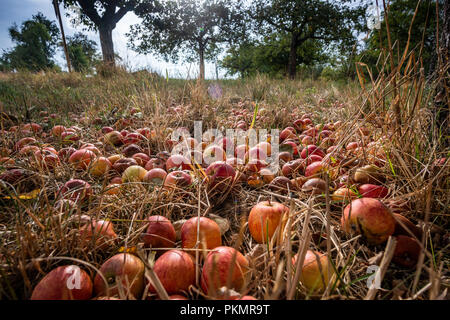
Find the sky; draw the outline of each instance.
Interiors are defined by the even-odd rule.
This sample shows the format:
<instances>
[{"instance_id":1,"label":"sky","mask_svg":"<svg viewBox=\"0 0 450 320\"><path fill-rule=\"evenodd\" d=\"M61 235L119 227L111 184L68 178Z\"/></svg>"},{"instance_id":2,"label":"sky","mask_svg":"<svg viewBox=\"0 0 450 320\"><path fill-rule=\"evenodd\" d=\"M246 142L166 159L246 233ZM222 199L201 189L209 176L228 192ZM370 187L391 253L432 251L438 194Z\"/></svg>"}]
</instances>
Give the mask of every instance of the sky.
<instances>
[{"instance_id":1,"label":"sky","mask_svg":"<svg viewBox=\"0 0 450 320\"><path fill-rule=\"evenodd\" d=\"M115 51L122 57L124 64L128 66L133 70L146 68L151 71L155 71L165 76L167 70L169 77L184 78L195 78L198 74L198 65L186 63L168 63L156 56L150 54L146 55L138 54L127 47L127 38L125 35L128 31L130 26L141 21L134 13L129 12L120 20L113 32L113 39L115 47ZM9 37L8 28L15 23L20 26L23 21L30 18L38 12L42 12L49 19L57 22L53 7L51 0L0 0L0 46L1 52L14 46ZM65 15L65 10L61 4L60 8L63 19L64 30L67 37L78 32L82 32L88 35L89 39L96 41L100 51L100 42L98 33L94 32L83 31L81 26L73 26ZM206 78L213 79L216 77L215 65L207 62L205 67ZM60 66L66 69L63 51L59 50L55 59ZM219 78L225 77L225 71L219 69Z\"/></svg>"}]
</instances>

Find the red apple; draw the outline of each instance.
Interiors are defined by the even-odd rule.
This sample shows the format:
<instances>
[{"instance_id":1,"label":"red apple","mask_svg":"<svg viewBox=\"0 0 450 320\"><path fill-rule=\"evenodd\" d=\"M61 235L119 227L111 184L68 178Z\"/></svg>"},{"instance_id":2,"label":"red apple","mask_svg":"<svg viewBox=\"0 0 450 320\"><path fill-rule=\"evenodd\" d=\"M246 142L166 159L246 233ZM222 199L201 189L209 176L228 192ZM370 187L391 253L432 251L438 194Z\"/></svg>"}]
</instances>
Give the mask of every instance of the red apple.
<instances>
[{"instance_id":1,"label":"red apple","mask_svg":"<svg viewBox=\"0 0 450 320\"><path fill-rule=\"evenodd\" d=\"M199 241L198 249L213 249L217 247L222 245L221 235L221 231L219 225L215 221L205 217L193 217L186 221L183 225L181 229L181 239L183 248L195 248L197 243L197 238ZM199 230L199 233L196 231Z\"/></svg>"},{"instance_id":2,"label":"red apple","mask_svg":"<svg viewBox=\"0 0 450 320\"><path fill-rule=\"evenodd\" d=\"M353 233L362 234L370 244L380 244L385 242L389 236L393 234L395 229L395 220L388 208L379 200L371 198L360 198L352 201L344 210L341 221L342 229L347 233L351 234Z\"/></svg>"},{"instance_id":3,"label":"red apple","mask_svg":"<svg viewBox=\"0 0 450 320\"><path fill-rule=\"evenodd\" d=\"M79 170L83 170L87 169L92 160L96 158L96 157L95 153L89 150L83 149L74 152L69 158L69 162L74 168Z\"/></svg>"},{"instance_id":4,"label":"red apple","mask_svg":"<svg viewBox=\"0 0 450 320\"><path fill-rule=\"evenodd\" d=\"M31 300L88 300L92 297L93 289L93 284L91 279L87 272L74 265L67 265L58 267L49 272L36 286L33 290Z\"/></svg>"},{"instance_id":5,"label":"red apple","mask_svg":"<svg viewBox=\"0 0 450 320\"><path fill-rule=\"evenodd\" d=\"M218 190L225 190L231 185L233 181L235 176L235 172L234 168L230 165L223 161L218 161L211 163L208 167L205 172L208 177L208 183L211 188L218 188Z\"/></svg>"},{"instance_id":6,"label":"red apple","mask_svg":"<svg viewBox=\"0 0 450 320\"><path fill-rule=\"evenodd\" d=\"M83 244L95 243L95 246L102 250L113 244L116 239L117 239L117 235L114 230L113 223L109 221L103 220L91 220L80 228L80 239Z\"/></svg>"},{"instance_id":7,"label":"red apple","mask_svg":"<svg viewBox=\"0 0 450 320\"><path fill-rule=\"evenodd\" d=\"M216 295L219 289L225 286L229 285L229 289L240 290L246 285L246 276L249 269L249 262L240 252L230 247L222 246L216 248L208 254L204 263L201 276L201 287L204 292L210 295Z\"/></svg>"},{"instance_id":8,"label":"red apple","mask_svg":"<svg viewBox=\"0 0 450 320\"><path fill-rule=\"evenodd\" d=\"M164 181L167 175L166 171L160 168L153 168L147 172L143 179L143 182L158 185L163 185L164 183Z\"/></svg>"},{"instance_id":9,"label":"red apple","mask_svg":"<svg viewBox=\"0 0 450 320\"><path fill-rule=\"evenodd\" d=\"M171 250L161 255L155 262L153 269L158 278L168 294L174 294L188 291L189 287L195 285L195 265L192 257L186 252L179 250ZM157 292L153 285L150 285L149 290L152 293Z\"/></svg>"},{"instance_id":10,"label":"red apple","mask_svg":"<svg viewBox=\"0 0 450 320\"><path fill-rule=\"evenodd\" d=\"M80 179L72 179L68 181L67 181L60 190L60 193L65 199L69 199L77 203L87 198L92 194L92 190L90 184Z\"/></svg>"},{"instance_id":11,"label":"red apple","mask_svg":"<svg viewBox=\"0 0 450 320\"><path fill-rule=\"evenodd\" d=\"M363 197L370 198L385 198L388 194L389 190L386 187L377 185L369 184L364 184L358 187L359 194L360 193Z\"/></svg>"},{"instance_id":12,"label":"red apple","mask_svg":"<svg viewBox=\"0 0 450 320\"><path fill-rule=\"evenodd\" d=\"M181 188L189 186L192 184L192 178L187 172L183 171L173 171L168 174L167 175L163 185L166 187L177 187Z\"/></svg>"},{"instance_id":13,"label":"red apple","mask_svg":"<svg viewBox=\"0 0 450 320\"><path fill-rule=\"evenodd\" d=\"M176 170L191 170L191 165L190 167L191 162L190 160L182 155L176 155L178 154L174 155L171 155L167 160L165 164L166 168L167 173L168 172Z\"/></svg>"},{"instance_id":14,"label":"red apple","mask_svg":"<svg viewBox=\"0 0 450 320\"><path fill-rule=\"evenodd\" d=\"M312 155L317 155L323 158L324 156L325 158L325 152L320 148L315 145L308 145L302 150L301 154L301 158L305 159Z\"/></svg>"},{"instance_id":15,"label":"red apple","mask_svg":"<svg viewBox=\"0 0 450 320\"><path fill-rule=\"evenodd\" d=\"M289 208L280 203L272 201L262 201L254 206L251 210L248 219L248 227L251 234L254 239L259 243L267 243L267 241L270 241L274 234L276 229L280 226L281 227L282 218L284 214L288 214Z\"/></svg>"},{"instance_id":16,"label":"red apple","mask_svg":"<svg viewBox=\"0 0 450 320\"><path fill-rule=\"evenodd\" d=\"M110 258L101 266L100 271L106 279L107 285L98 273L94 280L94 290L96 294L101 296L108 295L107 286L109 287L109 295L115 295L122 291L127 297L131 296L138 299L144 288L144 273L145 267L143 262L137 256L127 253L119 253ZM123 289L119 290L119 285Z\"/></svg>"},{"instance_id":17,"label":"red apple","mask_svg":"<svg viewBox=\"0 0 450 320\"><path fill-rule=\"evenodd\" d=\"M170 220L162 216L158 215L154 215L147 218L148 224L146 230L142 235L142 239L146 247L159 248L170 248L174 247L176 239L176 233L174 228Z\"/></svg>"}]
</instances>

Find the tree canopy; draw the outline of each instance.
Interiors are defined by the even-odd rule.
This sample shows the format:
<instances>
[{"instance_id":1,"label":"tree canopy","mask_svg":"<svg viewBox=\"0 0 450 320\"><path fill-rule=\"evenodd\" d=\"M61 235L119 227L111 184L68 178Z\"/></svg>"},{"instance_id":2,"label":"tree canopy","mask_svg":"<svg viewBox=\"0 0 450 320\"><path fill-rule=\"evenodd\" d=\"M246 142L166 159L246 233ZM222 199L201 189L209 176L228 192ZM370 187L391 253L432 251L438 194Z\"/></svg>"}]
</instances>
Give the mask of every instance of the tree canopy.
<instances>
[{"instance_id":1,"label":"tree canopy","mask_svg":"<svg viewBox=\"0 0 450 320\"><path fill-rule=\"evenodd\" d=\"M66 0L62 0L64 4L64 7L75 13L75 17L72 20L73 23L82 23L89 30L94 30L99 31L103 60L106 64L114 66L115 62L115 56L112 36L112 32L115 28L118 22L129 12L137 8L145 2L146 7L150 7L153 1L149 0Z\"/></svg>"},{"instance_id":2,"label":"tree canopy","mask_svg":"<svg viewBox=\"0 0 450 320\"><path fill-rule=\"evenodd\" d=\"M189 0L170 0L166 1L157 1L151 6L142 6L136 10L136 14L143 19L142 23L132 26L129 36L131 47L141 53L156 53L168 61L177 61L181 58L185 61L199 61L200 67L199 77L204 79L204 61L216 57L221 43L230 42L240 29L242 18L242 14L235 9L235 2L228 0L205 0L201 1Z\"/></svg>"},{"instance_id":3,"label":"tree canopy","mask_svg":"<svg viewBox=\"0 0 450 320\"><path fill-rule=\"evenodd\" d=\"M55 63L52 59L57 48L59 31L55 23L47 19L42 13L38 13L30 19L23 22L19 28L16 24L9 28L9 33L11 40L15 43L15 47L4 52L0 60L1 69L6 70L18 70L25 69L33 71L38 71L55 67Z\"/></svg>"},{"instance_id":4,"label":"tree canopy","mask_svg":"<svg viewBox=\"0 0 450 320\"><path fill-rule=\"evenodd\" d=\"M99 60L99 56L97 52L97 45L95 41L89 40L85 34L81 33L77 33L73 36L67 37L67 44L69 55L70 60L72 66L76 72L82 72L87 73L92 72L95 65Z\"/></svg>"},{"instance_id":5,"label":"tree canopy","mask_svg":"<svg viewBox=\"0 0 450 320\"><path fill-rule=\"evenodd\" d=\"M356 4L349 0L332 1L320 0L306 0L302 1L290 0L254 0L251 4L247 11L248 15L253 19L257 32L261 34L271 34L275 32L287 34L290 38L290 48L288 66L289 77L294 78L296 74L296 68L299 64L298 48L304 43L309 40L319 40L329 42L334 41L344 43L355 42L357 33L365 28L364 12L366 7L362 4Z\"/></svg>"}]
</instances>

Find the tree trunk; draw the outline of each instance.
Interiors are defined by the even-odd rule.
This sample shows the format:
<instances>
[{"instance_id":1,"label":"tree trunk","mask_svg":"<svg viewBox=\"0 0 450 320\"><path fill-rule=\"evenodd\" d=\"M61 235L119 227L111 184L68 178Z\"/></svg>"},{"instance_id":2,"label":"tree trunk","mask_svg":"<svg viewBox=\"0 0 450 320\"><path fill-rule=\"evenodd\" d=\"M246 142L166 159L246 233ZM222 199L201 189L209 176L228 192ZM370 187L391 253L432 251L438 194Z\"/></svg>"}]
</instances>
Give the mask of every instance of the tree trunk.
<instances>
[{"instance_id":1,"label":"tree trunk","mask_svg":"<svg viewBox=\"0 0 450 320\"><path fill-rule=\"evenodd\" d=\"M293 33L292 36L290 50L288 65L288 74L290 79L295 79L296 75L297 57L298 39L297 40L298 35L295 33Z\"/></svg>"},{"instance_id":2,"label":"tree trunk","mask_svg":"<svg viewBox=\"0 0 450 320\"><path fill-rule=\"evenodd\" d=\"M99 28L100 39L103 58L103 62L108 66L114 67L115 65L115 61L114 48L112 36L112 30L115 28L111 25L105 25Z\"/></svg>"},{"instance_id":3,"label":"tree trunk","mask_svg":"<svg viewBox=\"0 0 450 320\"><path fill-rule=\"evenodd\" d=\"M202 45L201 44L199 49L200 63L200 68L199 79L201 80L205 80L205 68L204 53L204 49Z\"/></svg>"}]
</instances>

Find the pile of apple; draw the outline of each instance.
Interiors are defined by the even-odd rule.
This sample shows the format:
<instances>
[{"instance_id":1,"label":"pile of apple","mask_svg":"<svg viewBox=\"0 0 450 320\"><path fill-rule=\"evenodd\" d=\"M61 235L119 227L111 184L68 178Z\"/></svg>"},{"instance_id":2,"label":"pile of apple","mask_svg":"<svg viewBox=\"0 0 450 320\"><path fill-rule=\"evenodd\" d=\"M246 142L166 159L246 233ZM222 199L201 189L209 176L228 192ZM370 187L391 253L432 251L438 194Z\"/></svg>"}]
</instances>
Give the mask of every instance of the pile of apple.
<instances>
[{"instance_id":1,"label":"pile of apple","mask_svg":"<svg viewBox=\"0 0 450 320\"><path fill-rule=\"evenodd\" d=\"M238 187L255 191L264 190L277 194L303 198L313 197L318 201L324 201L326 193L336 207L344 205L340 228L347 235L361 234L368 245L382 245L393 234L398 240L393 260L400 266L409 268L415 265L421 248L417 239L421 239L421 230L404 216L396 213L386 204L390 191L386 183L386 156L383 148L386 138L371 136L370 131L362 126L352 140L342 144L347 138L341 122L314 125L312 115L306 114L281 131L280 138L279 168L275 168L266 161L272 155L270 137L254 146L239 145L225 137L218 139L212 135L207 141L198 141L190 136L189 129L177 142L166 137L164 143L166 150L154 150L155 140L162 138L155 130L145 127L131 131L117 128L131 124L124 120L116 127L103 127L97 142L83 142L82 128L55 125L47 133L36 123L10 128L7 133L22 136L9 148L2 150L1 165L7 169L0 174L3 195L12 186L19 192L29 192L31 187L22 185L35 173L56 174L68 166L85 179L75 178L64 181L55 195L55 209L60 211L81 208L86 201L98 196L91 184L107 185L100 193L112 197L120 197L123 189L134 184L175 192L192 188L197 183L204 184L209 192L227 193ZM148 226L141 239L145 247L157 250L158 256L152 268L167 293L173 298L184 297L191 287L199 286L206 297L249 298L239 293L247 286L251 274L248 261L244 254L231 247L223 246L221 229L214 220L204 217L192 217L182 224L180 236L181 248L176 248L176 233L172 222L162 216L148 216ZM145 288L150 295L158 293L158 288L145 277L146 265L141 258L130 253L119 253L105 261L93 279L85 270L81 271L81 289L68 289L65 284L74 266L58 267L46 275L34 289L32 299L89 299L115 296L141 298ZM283 227L284 215L290 214L288 207L278 201L262 201L254 205L248 216L248 229L255 243L267 243ZM319 251L309 250L304 257L302 285L312 291L321 292L326 286L328 258ZM114 245L117 237L112 222L83 216L85 223L79 230L80 241L93 242L99 250ZM202 262L201 282L196 284L196 264ZM248 126L244 119L235 123L244 133ZM190 153L173 154L173 148L182 146ZM196 252L205 253L200 260L196 262ZM231 148L235 152L231 158L225 151ZM196 157L204 160L199 164L195 161ZM230 295L229 290L235 290L236 295ZM26 163L27 170L18 164Z\"/></svg>"}]
</instances>

